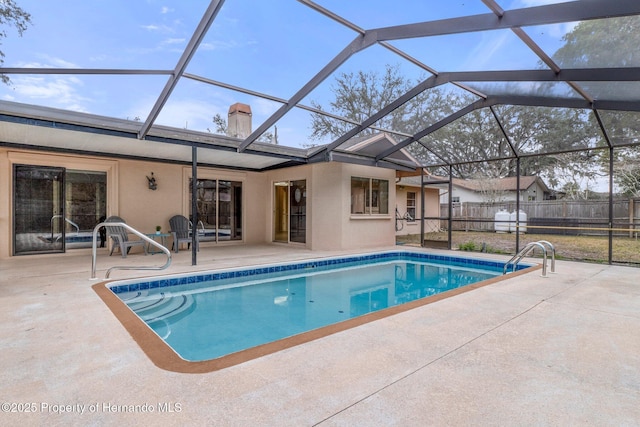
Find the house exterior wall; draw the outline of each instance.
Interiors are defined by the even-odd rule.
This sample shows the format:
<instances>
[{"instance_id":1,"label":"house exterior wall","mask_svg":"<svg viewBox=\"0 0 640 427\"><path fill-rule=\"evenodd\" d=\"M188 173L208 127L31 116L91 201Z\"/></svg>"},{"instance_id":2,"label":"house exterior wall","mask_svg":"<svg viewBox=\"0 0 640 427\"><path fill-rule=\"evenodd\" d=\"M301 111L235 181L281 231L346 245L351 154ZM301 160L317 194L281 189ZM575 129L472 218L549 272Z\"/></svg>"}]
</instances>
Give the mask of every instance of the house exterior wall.
<instances>
[{"instance_id":1,"label":"house exterior wall","mask_svg":"<svg viewBox=\"0 0 640 427\"><path fill-rule=\"evenodd\" d=\"M488 201L481 192L458 186L454 184L453 187L453 197L460 197L460 203L472 202L470 203L485 203ZM520 200L524 202L531 201L529 202L541 201L545 200L545 189L537 179L535 182L528 187L520 189ZM517 192L513 190L506 190L495 194L495 203L506 202L515 202L517 198ZM449 203L449 196L448 192L443 192L440 197L440 203L444 204Z\"/></svg>"},{"instance_id":2,"label":"house exterior wall","mask_svg":"<svg viewBox=\"0 0 640 427\"><path fill-rule=\"evenodd\" d=\"M277 181L307 180L307 223L306 244L297 244L312 250L332 250L368 248L395 244L394 211L396 192L394 184L395 174L393 170L341 163L318 163L260 173L198 167L198 178L238 181L242 182L243 212L242 241L222 242L217 244L268 243L273 242L273 183ZM129 225L143 232L154 232L156 224L169 231L169 217L177 214L188 215L190 203L188 185L191 174L191 166L145 161L49 153L0 147L0 243L0 259L12 255L12 184L13 164L25 164L64 167L68 169L102 171L107 173L107 216L118 215L125 219ZM389 213L378 215L350 215L351 180L353 176L388 180L389 186ZM153 172L157 182L157 190L148 189L147 177Z\"/></svg>"},{"instance_id":3,"label":"house exterior wall","mask_svg":"<svg viewBox=\"0 0 640 427\"><path fill-rule=\"evenodd\" d=\"M395 234L398 236L419 234L421 232L420 228L421 206L421 194L420 187L416 187L401 185L396 187L396 208L402 217L407 211L407 193L412 192L416 193L416 216L415 221L402 221ZM439 189L425 188L425 213L424 217L437 217L440 215L439 206ZM439 220L425 220L425 233L434 232L439 230Z\"/></svg>"},{"instance_id":4,"label":"house exterior wall","mask_svg":"<svg viewBox=\"0 0 640 427\"><path fill-rule=\"evenodd\" d=\"M229 170L213 168L199 167L197 171L197 179L210 179L242 182L242 198L243 222L242 226L243 234L243 242L253 244L265 242L266 226L264 218L265 210L255 208L255 206L267 206L269 187L261 173ZM176 178L172 191L180 197L175 197L180 205L176 212L188 217L191 202L188 189L190 179L192 175L192 166L181 166L181 176ZM217 244L237 244L238 240L228 242L220 242Z\"/></svg>"},{"instance_id":5,"label":"house exterior wall","mask_svg":"<svg viewBox=\"0 0 640 427\"><path fill-rule=\"evenodd\" d=\"M8 156L8 151L0 149L0 259L9 257L11 247L11 227L12 210L11 171L12 169L9 163Z\"/></svg>"},{"instance_id":6,"label":"house exterior wall","mask_svg":"<svg viewBox=\"0 0 640 427\"><path fill-rule=\"evenodd\" d=\"M458 197L460 203L467 202L481 202L485 201L485 200L480 192L476 192L471 190L453 185L452 191L452 195L454 199ZM448 192L444 192L440 197L440 202L444 204L448 203L449 197ZM505 193L505 197L509 196Z\"/></svg>"},{"instance_id":7,"label":"house exterior wall","mask_svg":"<svg viewBox=\"0 0 640 427\"><path fill-rule=\"evenodd\" d=\"M267 174L271 188L268 192L270 196L266 218L266 234L265 239L268 243L273 240L272 224L273 220L273 183L280 181L307 180L307 238L306 247L313 250L341 250L384 246L395 244L393 220L393 201L395 197L394 178L396 173L392 170L333 162L329 163L320 163L272 171ZM386 179L389 183L389 213L382 215L351 215L351 177Z\"/></svg>"},{"instance_id":8,"label":"house exterior wall","mask_svg":"<svg viewBox=\"0 0 640 427\"><path fill-rule=\"evenodd\" d=\"M479 203L487 202L486 198L479 192L460 187L453 185L453 197L459 197L459 202L462 203L468 202ZM528 188L521 190L521 201L540 201L544 200L544 189L536 182ZM511 202L516 201L516 191L509 190L500 193L499 197L497 197L496 203L505 202ZM444 204L448 203L448 193L444 192L440 197L440 203Z\"/></svg>"},{"instance_id":9,"label":"house exterior wall","mask_svg":"<svg viewBox=\"0 0 640 427\"><path fill-rule=\"evenodd\" d=\"M391 245L395 244L394 209L394 202L396 198L395 175L395 170L340 163L341 177L340 186L342 194L340 198L340 211L333 216L339 216L342 222L341 245L340 249L352 249ZM351 215L351 177L377 178L387 180L389 184L389 199L388 214L378 215ZM327 241L322 247L328 249L331 242ZM331 187L326 189L331 192Z\"/></svg>"},{"instance_id":10,"label":"house exterior wall","mask_svg":"<svg viewBox=\"0 0 640 427\"><path fill-rule=\"evenodd\" d=\"M117 198L118 202L115 206L107 200L107 216L116 215L121 217L132 227L142 232L151 233L155 230L155 225L161 225L163 231L169 231L168 221L171 216L182 213L181 208L180 198L174 196L180 192L181 172L180 166L175 165L125 160L118 160L119 170L117 192ZM158 186L156 191L148 189L147 176L151 175L153 171Z\"/></svg>"},{"instance_id":11,"label":"house exterior wall","mask_svg":"<svg viewBox=\"0 0 640 427\"><path fill-rule=\"evenodd\" d=\"M522 201L544 201L544 190L537 181L528 188L522 191L521 190L522 197ZM515 195L513 199L515 201Z\"/></svg>"},{"instance_id":12,"label":"house exterior wall","mask_svg":"<svg viewBox=\"0 0 640 427\"><path fill-rule=\"evenodd\" d=\"M11 256L13 248L12 230L13 224L13 199L12 188L13 164L24 164L40 166L51 166L77 170L88 170L106 172L107 176L107 206L108 212L117 212L119 208L119 162L114 160L59 154L48 154L25 150L17 150L0 148L0 259Z\"/></svg>"},{"instance_id":13,"label":"house exterior wall","mask_svg":"<svg viewBox=\"0 0 640 427\"><path fill-rule=\"evenodd\" d=\"M157 224L164 230L169 230L169 217L179 214L189 217L190 207L189 184L192 173L191 166L176 165L128 160L119 160L119 166L118 211L111 211L108 203L108 215L119 215L135 228L144 231L152 232ZM265 205L268 188L262 181L259 173L251 172L241 172L222 169L199 167L197 171L197 178L234 181L242 182L243 243L264 243L265 225L262 211L252 207ZM153 170L158 185L157 191L148 190L146 176L150 175ZM234 244L238 241L217 243L220 244Z\"/></svg>"}]
</instances>

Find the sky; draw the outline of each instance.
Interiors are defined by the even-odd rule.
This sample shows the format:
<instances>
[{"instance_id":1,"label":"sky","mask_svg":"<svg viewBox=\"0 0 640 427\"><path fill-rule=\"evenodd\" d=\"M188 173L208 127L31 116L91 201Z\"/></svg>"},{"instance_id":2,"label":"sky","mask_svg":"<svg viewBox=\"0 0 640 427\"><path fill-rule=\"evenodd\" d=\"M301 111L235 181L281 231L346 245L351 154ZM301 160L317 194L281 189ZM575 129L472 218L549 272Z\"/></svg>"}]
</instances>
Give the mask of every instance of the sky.
<instances>
[{"instance_id":1,"label":"sky","mask_svg":"<svg viewBox=\"0 0 640 427\"><path fill-rule=\"evenodd\" d=\"M22 37L9 27L0 47L4 55L4 67L42 67L173 70L210 2L203 0L17 0L18 5L32 15L32 23ZM187 73L288 100L356 37L356 33L295 0L227 0L186 69ZM145 120L167 80L167 76L41 75L9 75L13 84L0 86L0 99L133 120ZM510 30L399 41L393 44L439 72L490 69L536 69L538 60ZM278 109L280 103L187 79L182 77L156 121L157 124L202 131L215 131L212 116L219 114L226 119L229 106L237 102L247 103L252 107L254 129ZM366 29L491 12L480 0L369 0L365 1L315 0L319 5ZM313 100L328 109L336 74L361 71L382 73L387 64L397 66L411 82L426 77L426 72L380 46L374 46L353 56L302 101L309 106ZM289 146L303 146L309 143L310 127L309 112L293 108L277 125L279 142ZM526 29L536 42L551 53L560 46L562 37L574 24ZM564 0L497 0L504 9L535 6Z\"/></svg>"}]
</instances>

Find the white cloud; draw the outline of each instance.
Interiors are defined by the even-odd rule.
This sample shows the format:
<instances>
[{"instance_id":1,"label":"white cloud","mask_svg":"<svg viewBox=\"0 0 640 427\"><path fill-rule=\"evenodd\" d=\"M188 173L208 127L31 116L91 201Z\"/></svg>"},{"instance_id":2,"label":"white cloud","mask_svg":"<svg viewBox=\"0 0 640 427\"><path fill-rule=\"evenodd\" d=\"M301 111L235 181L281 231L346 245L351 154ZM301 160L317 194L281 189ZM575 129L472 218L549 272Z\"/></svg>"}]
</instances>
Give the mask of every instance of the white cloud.
<instances>
[{"instance_id":1,"label":"white cloud","mask_svg":"<svg viewBox=\"0 0 640 427\"><path fill-rule=\"evenodd\" d=\"M237 48L241 45L234 41L227 41L215 40L211 42L201 43L200 49L208 51L219 50L228 50Z\"/></svg>"},{"instance_id":2,"label":"white cloud","mask_svg":"<svg viewBox=\"0 0 640 427\"><path fill-rule=\"evenodd\" d=\"M18 102L36 104L82 112L87 112L92 100L82 94L84 82L80 76L59 74L60 75L16 75L11 77L11 86L3 89L2 99ZM37 55L42 61L22 62L15 66L27 68L79 68L76 64L61 58L54 57L47 55Z\"/></svg>"},{"instance_id":3,"label":"white cloud","mask_svg":"<svg viewBox=\"0 0 640 427\"><path fill-rule=\"evenodd\" d=\"M150 32L157 32L168 33L170 34L175 33L174 29L166 25L147 24L149 25L141 25L140 27Z\"/></svg>"},{"instance_id":4,"label":"white cloud","mask_svg":"<svg viewBox=\"0 0 640 427\"><path fill-rule=\"evenodd\" d=\"M172 50L175 46L179 46L181 48L178 50L182 51L182 48L187 45L186 44L187 40L184 38L169 38L162 41L159 48L161 50L168 46Z\"/></svg>"},{"instance_id":5,"label":"white cloud","mask_svg":"<svg viewBox=\"0 0 640 427\"><path fill-rule=\"evenodd\" d=\"M166 6L163 6L160 13L162 14L166 14L170 13L174 11L174 9L172 9Z\"/></svg>"},{"instance_id":6,"label":"white cloud","mask_svg":"<svg viewBox=\"0 0 640 427\"><path fill-rule=\"evenodd\" d=\"M566 34L574 29L577 23L560 23L562 24L557 24L545 26L545 31L547 35L557 39L561 39ZM573 0L516 0L512 5L512 9L519 8L534 7L568 2Z\"/></svg>"},{"instance_id":7,"label":"white cloud","mask_svg":"<svg viewBox=\"0 0 640 427\"><path fill-rule=\"evenodd\" d=\"M76 77L63 75L47 76L21 76L12 78L12 84L13 94L4 98L22 102L40 104L44 104L48 106L67 109L75 111L85 112L89 111L86 107L91 101L79 93L83 85L82 80Z\"/></svg>"},{"instance_id":8,"label":"white cloud","mask_svg":"<svg viewBox=\"0 0 640 427\"><path fill-rule=\"evenodd\" d=\"M505 46L509 40L510 34L505 32L493 33L484 33L479 36L480 39L473 49L467 56L467 58L462 66L463 70L477 70L485 68L493 62L503 61L507 55Z\"/></svg>"},{"instance_id":9,"label":"white cloud","mask_svg":"<svg viewBox=\"0 0 640 427\"><path fill-rule=\"evenodd\" d=\"M265 118L271 116L282 104L276 102L261 98L255 98L251 99L250 104L251 109L254 116L264 116Z\"/></svg>"},{"instance_id":10,"label":"white cloud","mask_svg":"<svg viewBox=\"0 0 640 427\"><path fill-rule=\"evenodd\" d=\"M76 64L63 59L41 54L37 56L41 58L42 62L32 61L34 62L23 62L18 64L17 67L34 68L77 68Z\"/></svg>"},{"instance_id":11,"label":"white cloud","mask_svg":"<svg viewBox=\"0 0 640 427\"><path fill-rule=\"evenodd\" d=\"M93 56L92 56L88 59L92 62L105 62L107 61L109 57L105 54L101 54Z\"/></svg>"},{"instance_id":12,"label":"white cloud","mask_svg":"<svg viewBox=\"0 0 640 427\"><path fill-rule=\"evenodd\" d=\"M170 100L163 108L156 121L157 124L200 131L206 131L207 128L213 129L214 125L212 119L216 112L221 110L225 111L224 117L226 117L226 112L227 108L209 102L185 100L174 101ZM145 117L151 109L151 103L148 109L143 109Z\"/></svg>"},{"instance_id":13,"label":"white cloud","mask_svg":"<svg viewBox=\"0 0 640 427\"><path fill-rule=\"evenodd\" d=\"M187 40L184 38L168 38L170 39L165 39L163 42L163 44L180 44L185 42Z\"/></svg>"}]
</instances>

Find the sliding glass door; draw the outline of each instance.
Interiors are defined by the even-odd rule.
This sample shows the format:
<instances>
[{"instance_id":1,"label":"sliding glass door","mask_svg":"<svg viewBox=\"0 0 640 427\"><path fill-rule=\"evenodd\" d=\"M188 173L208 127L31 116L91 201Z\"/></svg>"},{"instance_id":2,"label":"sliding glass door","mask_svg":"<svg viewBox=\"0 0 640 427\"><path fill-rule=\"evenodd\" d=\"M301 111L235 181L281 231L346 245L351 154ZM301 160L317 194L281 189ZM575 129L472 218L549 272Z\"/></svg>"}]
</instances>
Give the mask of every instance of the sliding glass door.
<instances>
[{"instance_id":1,"label":"sliding glass door","mask_svg":"<svg viewBox=\"0 0 640 427\"><path fill-rule=\"evenodd\" d=\"M239 182L219 180L218 183L218 240L242 240L242 184Z\"/></svg>"},{"instance_id":2,"label":"sliding glass door","mask_svg":"<svg viewBox=\"0 0 640 427\"><path fill-rule=\"evenodd\" d=\"M14 255L63 252L75 248L91 248L92 233L95 226L106 214L106 173L101 171L71 170L60 167L25 165L15 164L14 170L13 204L14 208L13 223Z\"/></svg>"},{"instance_id":3,"label":"sliding glass door","mask_svg":"<svg viewBox=\"0 0 640 427\"><path fill-rule=\"evenodd\" d=\"M195 227L198 231L200 241L219 241L242 240L242 182L208 179L197 179L196 185L197 189L196 200L198 215L198 223ZM189 186L189 197L191 197L191 180ZM191 207L188 213L191 217Z\"/></svg>"},{"instance_id":4,"label":"sliding glass door","mask_svg":"<svg viewBox=\"0 0 640 427\"><path fill-rule=\"evenodd\" d=\"M14 165L14 213L13 217L14 255L41 253L51 253L64 252L65 248L64 203L64 182L65 168L23 165Z\"/></svg>"},{"instance_id":5,"label":"sliding glass door","mask_svg":"<svg viewBox=\"0 0 640 427\"><path fill-rule=\"evenodd\" d=\"M96 224L106 217L106 207L107 203L106 184L107 174L101 171L79 170L71 170L67 169L65 175L65 213L66 249L79 248L91 248L91 239L93 230Z\"/></svg>"}]
</instances>

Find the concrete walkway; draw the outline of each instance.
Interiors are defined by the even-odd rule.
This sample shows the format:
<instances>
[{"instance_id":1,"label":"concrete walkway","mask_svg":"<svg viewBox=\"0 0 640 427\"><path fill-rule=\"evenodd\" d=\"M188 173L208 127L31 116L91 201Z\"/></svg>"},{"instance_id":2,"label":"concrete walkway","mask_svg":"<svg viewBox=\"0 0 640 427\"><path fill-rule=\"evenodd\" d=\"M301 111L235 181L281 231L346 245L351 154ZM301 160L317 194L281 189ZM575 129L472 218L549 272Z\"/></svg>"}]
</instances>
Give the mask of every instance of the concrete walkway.
<instances>
[{"instance_id":1,"label":"concrete walkway","mask_svg":"<svg viewBox=\"0 0 640 427\"><path fill-rule=\"evenodd\" d=\"M104 425L329 426L582 426L640 426L640 269L580 263L557 262L557 273L542 279L539 270L219 371L203 374L182 374L161 370L153 365L93 290L89 279L91 262L88 251L78 250L64 255L20 257L0 261L0 379L1 425L32 426ZM169 273L335 255L273 245L205 248L203 244L197 267L191 267L191 254L185 250L176 256ZM162 265L162 256L130 255L126 260L101 253L97 262L101 277L109 265L134 264L143 260ZM146 275L150 272L113 272L112 279Z\"/></svg>"}]
</instances>

